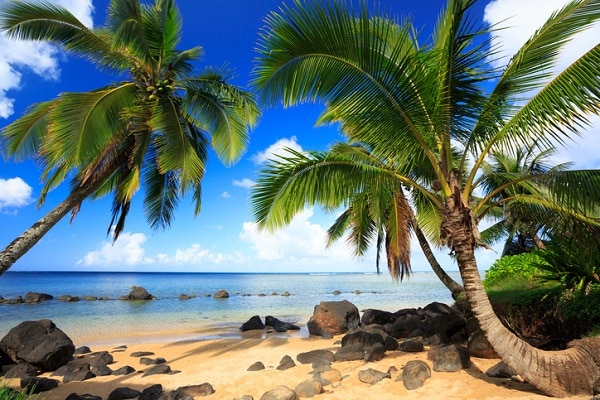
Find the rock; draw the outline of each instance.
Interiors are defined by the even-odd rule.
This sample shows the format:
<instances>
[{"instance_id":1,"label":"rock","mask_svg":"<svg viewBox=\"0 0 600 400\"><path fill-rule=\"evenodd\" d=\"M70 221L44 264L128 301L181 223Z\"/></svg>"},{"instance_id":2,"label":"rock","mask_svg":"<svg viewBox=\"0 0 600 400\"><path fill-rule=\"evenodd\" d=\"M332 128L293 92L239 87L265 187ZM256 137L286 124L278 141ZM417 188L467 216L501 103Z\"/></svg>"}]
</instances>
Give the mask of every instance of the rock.
<instances>
[{"instance_id":1,"label":"rock","mask_svg":"<svg viewBox=\"0 0 600 400\"><path fill-rule=\"evenodd\" d=\"M75 393L71 393L64 399L67 400L102 400L102 397L89 394L82 394L80 395Z\"/></svg>"},{"instance_id":2,"label":"rock","mask_svg":"<svg viewBox=\"0 0 600 400\"><path fill-rule=\"evenodd\" d=\"M341 291L337 290L334 290L333 293L333 295L337 295L336 296L341 294Z\"/></svg>"},{"instance_id":3,"label":"rock","mask_svg":"<svg viewBox=\"0 0 600 400\"><path fill-rule=\"evenodd\" d=\"M53 299L53 296L48 294L42 293L33 292L29 292L25 294L24 302L28 304L33 304L40 303L40 302Z\"/></svg>"},{"instance_id":4,"label":"rock","mask_svg":"<svg viewBox=\"0 0 600 400\"><path fill-rule=\"evenodd\" d=\"M133 367L129 366L125 366L111 372L111 375L127 375L132 373L136 371Z\"/></svg>"},{"instance_id":5,"label":"rock","mask_svg":"<svg viewBox=\"0 0 600 400\"><path fill-rule=\"evenodd\" d=\"M62 295L58 297L57 296L57 300L67 302L75 302L80 301L80 298L76 296L66 295Z\"/></svg>"},{"instance_id":6,"label":"rock","mask_svg":"<svg viewBox=\"0 0 600 400\"><path fill-rule=\"evenodd\" d=\"M311 379L300 383L294 388L294 392L300 397L306 398L310 398L315 396L324 392L323 384L317 379Z\"/></svg>"},{"instance_id":7,"label":"rock","mask_svg":"<svg viewBox=\"0 0 600 400\"><path fill-rule=\"evenodd\" d=\"M140 391L126 387L121 387L113 390L108 396L107 400L120 400L133 399L138 397L141 393Z\"/></svg>"},{"instance_id":8,"label":"rock","mask_svg":"<svg viewBox=\"0 0 600 400\"><path fill-rule=\"evenodd\" d=\"M142 376L142 377L159 374L168 374L172 372L170 366L166 364L158 364L148 369Z\"/></svg>"},{"instance_id":9,"label":"rock","mask_svg":"<svg viewBox=\"0 0 600 400\"><path fill-rule=\"evenodd\" d=\"M516 371L501 361L497 364L491 367L486 371L486 375L490 377L501 378L511 378L516 375L517 375Z\"/></svg>"},{"instance_id":10,"label":"rock","mask_svg":"<svg viewBox=\"0 0 600 400\"><path fill-rule=\"evenodd\" d=\"M74 350L74 355L80 355L84 354L91 353L91 349L87 346L80 346Z\"/></svg>"},{"instance_id":11,"label":"rock","mask_svg":"<svg viewBox=\"0 0 600 400\"><path fill-rule=\"evenodd\" d=\"M415 338L411 339L409 339L403 342L398 345L398 350L405 352L421 352L424 350L424 346L423 341Z\"/></svg>"},{"instance_id":12,"label":"rock","mask_svg":"<svg viewBox=\"0 0 600 400\"><path fill-rule=\"evenodd\" d=\"M93 367L90 371L96 376L104 376L113 375L113 373L112 369L105 365L101 365L103 366Z\"/></svg>"},{"instance_id":13,"label":"rock","mask_svg":"<svg viewBox=\"0 0 600 400\"><path fill-rule=\"evenodd\" d=\"M262 362L258 361L248 367L247 371L255 371L264 370L265 368L264 364Z\"/></svg>"},{"instance_id":14,"label":"rock","mask_svg":"<svg viewBox=\"0 0 600 400\"><path fill-rule=\"evenodd\" d=\"M378 333L367 332L362 330L359 330L352 333L346 334L342 339L342 347L343 347L355 344L360 344L364 347L370 347L377 343L384 345L385 341L382 336Z\"/></svg>"},{"instance_id":15,"label":"rock","mask_svg":"<svg viewBox=\"0 0 600 400\"><path fill-rule=\"evenodd\" d=\"M127 297L128 300L151 300L156 298L150 294L146 289L142 287L137 287L135 285L129 293Z\"/></svg>"},{"instance_id":16,"label":"rock","mask_svg":"<svg viewBox=\"0 0 600 400\"><path fill-rule=\"evenodd\" d=\"M372 385L386 378L391 378L391 375L388 373L386 373L369 368L370 369L364 370L359 372L358 377L361 382L370 384Z\"/></svg>"},{"instance_id":17,"label":"rock","mask_svg":"<svg viewBox=\"0 0 600 400\"><path fill-rule=\"evenodd\" d=\"M334 361L335 357L334 353L329 350L315 350L311 351L298 354L296 358L299 363L304 364L314 364L314 363L322 360L330 363Z\"/></svg>"},{"instance_id":18,"label":"rock","mask_svg":"<svg viewBox=\"0 0 600 400\"><path fill-rule=\"evenodd\" d=\"M229 297L230 296L228 292L225 290L218 290L213 296L213 298L218 299L224 299Z\"/></svg>"},{"instance_id":19,"label":"rock","mask_svg":"<svg viewBox=\"0 0 600 400\"><path fill-rule=\"evenodd\" d=\"M258 315L253 315L247 322L243 323L239 330L243 331L256 330L260 330L265 329L265 325L263 323L261 319Z\"/></svg>"},{"instance_id":20,"label":"rock","mask_svg":"<svg viewBox=\"0 0 600 400\"><path fill-rule=\"evenodd\" d=\"M365 309L361 318L361 326L363 326L375 324L384 326L384 325L392 323L398 318L392 313L387 311L383 311L374 309Z\"/></svg>"},{"instance_id":21,"label":"rock","mask_svg":"<svg viewBox=\"0 0 600 400\"><path fill-rule=\"evenodd\" d=\"M291 356L285 355L281 360L277 368L277 370L286 370L295 367L296 365L292 358L290 357Z\"/></svg>"},{"instance_id":22,"label":"rock","mask_svg":"<svg viewBox=\"0 0 600 400\"><path fill-rule=\"evenodd\" d=\"M163 389L161 384L155 384L153 385L143 389L138 398L138 400L157 400L161 397L163 393Z\"/></svg>"},{"instance_id":23,"label":"rock","mask_svg":"<svg viewBox=\"0 0 600 400\"><path fill-rule=\"evenodd\" d=\"M455 372L464 369L469 368L470 364L470 359L468 351L465 347L457 345L447 345L449 346L435 347L433 353L433 370L437 372Z\"/></svg>"},{"instance_id":24,"label":"rock","mask_svg":"<svg viewBox=\"0 0 600 400\"><path fill-rule=\"evenodd\" d=\"M20 387L30 394L36 394L54 389L59 386L59 381L53 379L38 377L33 377L29 376L20 379Z\"/></svg>"},{"instance_id":25,"label":"rock","mask_svg":"<svg viewBox=\"0 0 600 400\"><path fill-rule=\"evenodd\" d=\"M253 396L249 395L245 395L239 398L235 398L234 400L254 400Z\"/></svg>"},{"instance_id":26,"label":"rock","mask_svg":"<svg viewBox=\"0 0 600 400\"><path fill-rule=\"evenodd\" d=\"M451 307L443 303L435 302L433 302L425 306L423 310L426 312L429 312L437 314L443 314L447 315L454 314L455 312Z\"/></svg>"},{"instance_id":27,"label":"rock","mask_svg":"<svg viewBox=\"0 0 600 400\"><path fill-rule=\"evenodd\" d=\"M186 294L180 294L178 298L180 299L178 300L188 300L192 298L192 297Z\"/></svg>"},{"instance_id":28,"label":"rock","mask_svg":"<svg viewBox=\"0 0 600 400\"><path fill-rule=\"evenodd\" d=\"M261 396L260 400L299 400L297 394L291 389L286 386L282 385L265 393Z\"/></svg>"},{"instance_id":29,"label":"rock","mask_svg":"<svg viewBox=\"0 0 600 400\"><path fill-rule=\"evenodd\" d=\"M90 370L88 365L88 369L77 369L64 375L63 378L63 383L65 383L77 381L82 381L90 379L96 376L95 375L91 370Z\"/></svg>"},{"instance_id":30,"label":"rock","mask_svg":"<svg viewBox=\"0 0 600 400\"><path fill-rule=\"evenodd\" d=\"M439 314L432 318L426 321L424 330L430 335L439 334L443 334L449 337L455 333L466 328L466 322L465 318L457 313L454 312L450 314Z\"/></svg>"},{"instance_id":31,"label":"rock","mask_svg":"<svg viewBox=\"0 0 600 400\"><path fill-rule=\"evenodd\" d=\"M363 345L359 343L354 344L339 348L335 355L335 361L349 361L362 360L364 359L365 351Z\"/></svg>"},{"instance_id":32,"label":"rock","mask_svg":"<svg viewBox=\"0 0 600 400\"><path fill-rule=\"evenodd\" d=\"M443 333L436 333L426 338L426 343L431 346L440 346L449 344L450 342L449 338Z\"/></svg>"},{"instance_id":33,"label":"rock","mask_svg":"<svg viewBox=\"0 0 600 400\"><path fill-rule=\"evenodd\" d=\"M343 377L340 371L336 369L328 369L323 371L319 371L313 375L315 379L319 380L324 387L333 383L342 381Z\"/></svg>"},{"instance_id":34,"label":"rock","mask_svg":"<svg viewBox=\"0 0 600 400\"><path fill-rule=\"evenodd\" d=\"M145 365L154 365L166 363L166 359L165 359L161 357L154 358L154 359L146 357L141 357L139 361L140 361L140 364Z\"/></svg>"},{"instance_id":35,"label":"rock","mask_svg":"<svg viewBox=\"0 0 600 400\"><path fill-rule=\"evenodd\" d=\"M424 362L420 360L411 360L404 366L401 378L405 387L409 390L413 390L423 386L425 380L431 377L431 370L429 366ZM397 380L401 379L399 376Z\"/></svg>"},{"instance_id":36,"label":"rock","mask_svg":"<svg viewBox=\"0 0 600 400\"><path fill-rule=\"evenodd\" d=\"M73 355L75 348L72 341L64 332L57 328L50 319L35 321L25 321L10 330L6 336L0 340L0 349L10 357L14 362L27 362L37 367L42 371L54 371L69 361Z\"/></svg>"},{"instance_id":37,"label":"rock","mask_svg":"<svg viewBox=\"0 0 600 400\"><path fill-rule=\"evenodd\" d=\"M409 337L410 333L418 329L423 329L424 325L425 325L421 318L417 315L408 313L401 315L397 316L396 319L392 322L384 325L386 332L391 336L397 339L400 338L405 338Z\"/></svg>"},{"instance_id":38,"label":"rock","mask_svg":"<svg viewBox=\"0 0 600 400\"><path fill-rule=\"evenodd\" d=\"M137 351L139 352L134 352L129 355L132 357L142 357L155 355L155 353L147 351Z\"/></svg>"},{"instance_id":39,"label":"rock","mask_svg":"<svg viewBox=\"0 0 600 400\"><path fill-rule=\"evenodd\" d=\"M192 397L201 397L210 395L215 392L213 386L208 383L202 383L204 384L196 385L186 386L176 389L176 391L184 395Z\"/></svg>"},{"instance_id":40,"label":"rock","mask_svg":"<svg viewBox=\"0 0 600 400\"><path fill-rule=\"evenodd\" d=\"M391 351L395 351L399 349L399 345L398 340L391 336L387 336L385 339L385 346L386 350Z\"/></svg>"},{"instance_id":41,"label":"rock","mask_svg":"<svg viewBox=\"0 0 600 400\"><path fill-rule=\"evenodd\" d=\"M467 344L467 348L471 356L480 358L489 359L495 359L499 357L485 336L484 332L480 330L472 334L469 338Z\"/></svg>"},{"instance_id":42,"label":"rock","mask_svg":"<svg viewBox=\"0 0 600 400\"><path fill-rule=\"evenodd\" d=\"M364 355L364 359L368 362L372 362L380 360L384 358L385 356L386 349L384 345L380 343L375 343L373 346L366 348Z\"/></svg>"},{"instance_id":43,"label":"rock","mask_svg":"<svg viewBox=\"0 0 600 400\"><path fill-rule=\"evenodd\" d=\"M285 323L278 319L272 316L267 316L265 319L265 325L273 327L277 332L286 332L287 330Z\"/></svg>"},{"instance_id":44,"label":"rock","mask_svg":"<svg viewBox=\"0 0 600 400\"><path fill-rule=\"evenodd\" d=\"M16 364L12 367L5 373L4 377L8 379L15 378L22 378L34 376L38 375L38 368L28 363L23 363L19 364Z\"/></svg>"},{"instance_id":45,"label":"rock","mask_svg":"<svg viewBox=\"0 0 600 400\"><path fill-rule=\"evenodd\" d=\"M359 325L359 311L355 305L346 300L341 301L322 302L314 308L314 311L307 324L310 335L322 336L327 332L335 335L344 333L355 330Z\"/></svg>"},{"instance_id":46,"label":"rock","mask_svg":"<svg viewBox=\"0 0 600 400\"><path fill-rule=\"evenodd\" d=\"M113 356L109 353L107 351L104 351L93 354L91 359L90 361L90 365L92 368L96 368L103 367L114 362Z\"/></svg>"}]
</instances>

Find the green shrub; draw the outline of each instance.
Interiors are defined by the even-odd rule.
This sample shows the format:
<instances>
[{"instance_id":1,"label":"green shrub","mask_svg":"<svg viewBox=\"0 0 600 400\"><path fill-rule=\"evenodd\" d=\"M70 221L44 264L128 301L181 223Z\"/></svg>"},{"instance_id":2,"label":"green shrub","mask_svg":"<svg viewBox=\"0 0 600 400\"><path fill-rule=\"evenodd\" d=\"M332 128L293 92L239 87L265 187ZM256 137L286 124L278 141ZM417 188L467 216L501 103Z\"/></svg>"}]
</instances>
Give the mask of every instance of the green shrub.
<instances>
[{"instance_id":1,"label":"green shrub","mask_svg":"<svg viewBox=\"0 0 600 400\"><path fill-rule=\"evenodd\" d=\"M5 381L0 381L0 400L37 400L39 396L37 394L33 395L29 392L24 389L18 390L13 389L7 385Z\"/></svg>"},{"instance_id":2,"label":"green shrub","mask_svg":"<svg viewBox=\"0 0 600 400\"><path fill-rule=\"evenodd\" d=\"M497 260L486 273L484 281L485 288L490 288L502 284L503 282L526 283L541 278L542 272L538 266L543 262L537 253L532 252L530 253L524 253L517 255L509 256L505 256Z\"/></svg>"}]
</instances>

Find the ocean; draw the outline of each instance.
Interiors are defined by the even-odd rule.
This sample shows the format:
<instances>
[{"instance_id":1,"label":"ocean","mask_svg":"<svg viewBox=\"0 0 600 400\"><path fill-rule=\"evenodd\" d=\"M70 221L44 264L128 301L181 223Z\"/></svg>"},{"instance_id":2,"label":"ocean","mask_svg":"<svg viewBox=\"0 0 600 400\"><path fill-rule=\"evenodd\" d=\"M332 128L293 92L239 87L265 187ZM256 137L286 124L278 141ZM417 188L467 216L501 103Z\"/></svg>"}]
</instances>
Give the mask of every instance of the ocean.
<instances>
[{"instance_id":1,"label":"ocean","mask_svg":"<svg viewBox=\"0 0 600 400\"><path fill-rule=\"evenodd\" d=\"M0 296L7 299L23 296L29 291L50 294L55 298L38 304L1 304L0 337L4 336L11 328L26 320L50 319L79 345L102 344L120 344L155 341L159 338L197 340L243 336L238 327L254 315L265 316L270 315L301 327L300 331L282 334L308 337L306 324L316 305L323 301L349 300L360 310L371 308L392 311L410 307L422 307L434 301L452 304L451 294L432 272L415 272L401 283L393 282L388 274L264 274L81 272L8 272L0 276ZM129 301L117 300L120 296L128 294L133 286L142 286L157 299L148 301ZM60 295L105 297L109 300L67 302L56 299ZM231 296L226 299L215 299L211 296L219 290L227 290ZM179 300L181 293L194 297L187 300ZM459 277L456 271L450 275L459 282Z\"/></svg>"}]
</instances>

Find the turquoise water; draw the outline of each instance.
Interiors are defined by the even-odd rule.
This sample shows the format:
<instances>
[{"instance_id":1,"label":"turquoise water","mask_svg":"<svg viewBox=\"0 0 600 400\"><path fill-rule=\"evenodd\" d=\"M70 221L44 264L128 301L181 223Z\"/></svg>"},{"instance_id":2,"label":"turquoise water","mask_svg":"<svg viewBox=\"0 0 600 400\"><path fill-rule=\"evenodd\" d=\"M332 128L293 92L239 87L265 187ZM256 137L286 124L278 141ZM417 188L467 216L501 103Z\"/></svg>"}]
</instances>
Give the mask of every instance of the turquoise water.
<instances>
[{"instance_id":1,"label":"turquoise water","mask_svg":"<svg viewBox=\"0 0 600 400\"><path fill-rule=\"evenodd\" d=\"M23 296L29 291L51 294L55 299L37 304L1 305L0 336L4 336L10 328L25 320L51 319L79 345L93 343L115 343L149 341L165 335L191 339L240 336L239 326L253 315L272 316L299 325L302 329L293 335L307 336L306 323L316 305L323 301L349 300L361 310L371 308L393 311L408 307L421 307L433 301L452 303L450 294L433 273L417 272L402 283L394 283L387 274L260 274L150 273L56 272L9 272L0 276L0 295L6 299ZM119 296L128 294L132 286L142 286L158 299L150 301L136 302L117 300ZM68 302L56 300L59 295L107 297L111 300ZM229 298L220 300L212 298L212 294L223 288L231 294ZM196 296L188 300L178 300L181 293ZM340 295L334 295L333 291L341 291ZM452 276L458 280L458 272ZM288 291L290 296L281 296Z\"/></svg>"}]
</instances>

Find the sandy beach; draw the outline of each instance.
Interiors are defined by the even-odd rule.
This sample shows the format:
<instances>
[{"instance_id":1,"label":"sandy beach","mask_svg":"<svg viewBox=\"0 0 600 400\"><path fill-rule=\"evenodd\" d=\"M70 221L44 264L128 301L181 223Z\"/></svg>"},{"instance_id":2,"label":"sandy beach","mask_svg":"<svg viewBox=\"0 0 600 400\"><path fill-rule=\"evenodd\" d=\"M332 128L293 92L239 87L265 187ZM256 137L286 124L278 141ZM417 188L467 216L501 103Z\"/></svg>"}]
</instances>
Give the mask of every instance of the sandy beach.
<instances>
[{"instance_id":1,"label":"sandy beach","mask_svg":"<svg viewBox=\"0 0 600 400\"><path fill-rule=\"evenodd\" d=\"M107 400L110 392L119 387L129 387L140 391L159 382L165 392L184 386L210 383L216 392L206 398L234 400L248 394L257 400L267 391L284 384L294 390L296 385L312 377L313 367L309 364L301 364L295 360L298 354L318 349L326 349L336 352L341 335L328 340L319 337L301 338L271 337L262 333L259 337L250 335L239 338L194 341L162 339L158 342L130 344L119 346L107 345L89 346L93 352L106 350L113 355L114 361L109 367L114 370L129 365L137 371L126 376L102 376L79 382L61 383L57 389L41 394L44 400L64 400L70 393L98 395ZM432 377L420 388L408 391L400 380L396 381L404 365L411 360L423 360L432 368L432 362L428 360L426 351L419 353L408 353L396 351L387 353L385 358L376 362L354 361L333 363L332 368L339 370L344 379L324 387L325 392L313 398L337 400L394 399L477 399L496 400L515 399L534 400L549 399L530 385L505 379L487 377L484 372L499 361L473 358L470 369L452 373L432 371ZM139 357L131 357L132 353L141 351L154 353L153 357L164 357L175 374L142 376L149 367L141 364ZM371 368L385 373L392 366L398 369L390 377L372 385L361 382L358 378L359 371ZM287 355L296 361L296 366L286 370L276 369L282 358ZM248 371L248 367L258 361L262 362L266 369L258 371ZM582 396L575 399L589 399L591 396ZM78 347L86 343L75 343Z\"/></svg>"}]
</instances>

